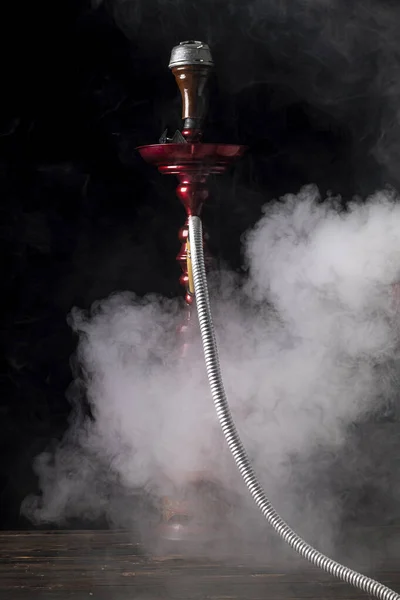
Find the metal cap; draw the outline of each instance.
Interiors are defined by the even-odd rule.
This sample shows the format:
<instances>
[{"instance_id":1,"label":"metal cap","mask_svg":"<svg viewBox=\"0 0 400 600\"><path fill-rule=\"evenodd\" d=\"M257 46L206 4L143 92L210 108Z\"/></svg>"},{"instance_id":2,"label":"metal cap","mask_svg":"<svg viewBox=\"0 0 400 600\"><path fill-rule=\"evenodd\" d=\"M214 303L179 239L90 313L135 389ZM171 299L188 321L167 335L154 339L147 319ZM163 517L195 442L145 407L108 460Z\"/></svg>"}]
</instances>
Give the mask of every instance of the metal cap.
<instances>
[{"instance_id":1,"label":"metal cap","mask_svg":"<svg viewBox=\"0 0 400 600\"><path fill-rule=\"evenodd\" d=\"M190 40L182 42L177 46L172 49L169 67L171 69L175 67L189 65L203 65L211 67L214 65L209 46L203 42Z\"/></svg>"}]
</instances>

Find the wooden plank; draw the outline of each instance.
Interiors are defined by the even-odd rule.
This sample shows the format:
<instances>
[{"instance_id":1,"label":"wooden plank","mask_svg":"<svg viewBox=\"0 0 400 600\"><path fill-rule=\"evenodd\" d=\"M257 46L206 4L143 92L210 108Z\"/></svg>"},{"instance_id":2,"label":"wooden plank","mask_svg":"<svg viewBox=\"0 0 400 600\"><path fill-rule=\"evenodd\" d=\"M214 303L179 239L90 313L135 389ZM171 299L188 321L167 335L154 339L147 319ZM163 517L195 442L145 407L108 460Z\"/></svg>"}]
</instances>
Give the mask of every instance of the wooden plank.
<instances>
[{"instance_id":1,"label":"wooden plank","mask_svg":"<svg viewBox=\"0 0 400 600\"><path fill-rule=\"evenodd\" d=\"M281 561L262 563L248 557L228 563L223 561L211 561L205 558L186 560L181 557L146 555L133 533L113 531L48 532L37 531L33 532L0 532L0 600L84 600L128 600L153 600L159 598L175 600L265 600L307 600L322 599L357 600L367 597L360 592L336 580L293 555L289 563L281 554ZM377 570L371 574L393 589L400 591L400 554L391 561L379 561ZM400 530L392 529L360 532L360 540L377 540L381 548L385 543L392 551L400 539Z\"/></svg>"}]
</instances>

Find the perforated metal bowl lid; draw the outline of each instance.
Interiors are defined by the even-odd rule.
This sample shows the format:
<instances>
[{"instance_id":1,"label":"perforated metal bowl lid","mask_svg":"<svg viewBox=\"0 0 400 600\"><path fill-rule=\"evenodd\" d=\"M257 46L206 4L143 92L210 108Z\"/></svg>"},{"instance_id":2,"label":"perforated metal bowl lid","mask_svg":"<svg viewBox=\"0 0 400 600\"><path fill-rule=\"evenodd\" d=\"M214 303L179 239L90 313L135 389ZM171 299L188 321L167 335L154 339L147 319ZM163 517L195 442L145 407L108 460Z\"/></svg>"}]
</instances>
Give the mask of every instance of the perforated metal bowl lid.
<instances>
[{"instance_id":1,"label":"perforated metal bowl lid","mask_svg":"<svg viewBox=\"0 0 400 600\"><path fill-rule=\"evenodd\" d=\"M185 41L176 46L172 50L169 65L170 69L180 66L191 65L203 65L211 67L214 65L210 49L208 45L200 41L188 40L190 41Z\"/></svg>"}]
</instances>

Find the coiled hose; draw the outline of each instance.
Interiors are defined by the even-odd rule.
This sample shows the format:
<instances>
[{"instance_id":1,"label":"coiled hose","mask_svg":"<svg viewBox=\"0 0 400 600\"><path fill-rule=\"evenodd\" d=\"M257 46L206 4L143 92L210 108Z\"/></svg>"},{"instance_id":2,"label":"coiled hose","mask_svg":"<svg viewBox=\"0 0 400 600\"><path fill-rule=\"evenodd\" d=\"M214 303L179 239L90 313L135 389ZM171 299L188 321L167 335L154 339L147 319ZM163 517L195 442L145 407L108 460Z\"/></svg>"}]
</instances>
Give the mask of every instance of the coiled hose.
<instances>
[{"instance_id":1,"label":"coiled hose","mask_svg":"<svg viewBox=\"0 0 400 600\"><path fill-rule=\"evenodd\" d=\"M217 346L214 331L210 306L203 250L203 244L202 223L199 217L189 217L189 237L196 302L206 367L213 400L219 421L224 435L242 477L255 502L268 522L284 541L300 555L314 565L337 578L362 590L371 596L384 600L400 600L400 595L386 586L331 559L312 547L295 532L290 527L281 517L270 502L257 478L238 433L230 411L222 379Z\"/></svg>"}]
</instances>

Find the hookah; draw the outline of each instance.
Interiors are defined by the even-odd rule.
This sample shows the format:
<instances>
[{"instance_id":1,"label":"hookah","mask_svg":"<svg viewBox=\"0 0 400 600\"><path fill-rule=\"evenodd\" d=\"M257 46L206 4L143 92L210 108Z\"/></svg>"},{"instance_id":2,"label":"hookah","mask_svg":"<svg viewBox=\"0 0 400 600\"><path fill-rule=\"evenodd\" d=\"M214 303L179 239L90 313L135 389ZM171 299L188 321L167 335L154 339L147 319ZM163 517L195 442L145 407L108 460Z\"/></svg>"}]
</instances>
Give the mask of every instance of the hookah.
<instances>
[{"instance_id":1,"label":"hookah","mask_svg":"<svg viewBox=\"0 0 400 600\"><path fill-rule=\"evenodd\" d=\"M178 179L177 195L186 210L186 222L179 232L179 239L182 244L177 259L182 271L179 282L185 288L183 317L178 332L178 355L184 365L195 337L196 315L194 309L195 292L191 259L191 246L189 238L189 218L200 217L203 206L209 196L207 181L209 176L221 174L238 158L245 152L246 147L237 145L221 144L206 144L201 142L206 109L206 84L213 67L213 61L209 47L201 42L190 41L181 43L172 50L169 66L173 73L182 97L182 117L184 121L182 131L176 131L172 138L168 138L168 130L163 133L158 144L142 146L137 149L145 161L156 166L162 174L176 175ZM158 528L158 536L167 542L206 541L207 537L211 537L212 525L200 516L205 510L195 510L193 498L199 494L220 496L210 473L205 470L187 474L184 489L176 490L172 496L162 497L161 522ZM212 513L217 508L222 512L226 507L226 502L216 503L214 497ZM211 267L212 261L205 247L207 267ZM202 505L207 505L207 499L203 497Z\"/></svg>"},{"instance_id":2,"label":"hookah","mask_svg":"<svg viewBox=\"0 0 400 600\"><path fill-rule=\"evenodd\" d=\"M187 335L192 322L194 305L197 312L206 369L212 398L221 428L238 470L254 501L267 521L279 536L302 557L325 572L381 600L400 600L400 595L386 586L331 559L307 543L285 522L268 499L256 475L234 423L226 395L222 377L208 291L202 222L200 218L202 206L208 197L207 180L210 175L223 173L233 161L244 154L246 147L240 145L208 144L202 142L202 130L205 114L205 86L214 63L208 45L198 41L186 41L173 48L169 65L178 85L183 101L183 129L170 139L165 131L158 144L142 146L137 149L144 160L156 166L161 174L175 174L178 178L177 195L185 207L187 219L179 234L182 246L177 258L182 268L181 283L185 288L186 315L184 324L180 330L183 340L182 346L184 353L187 346Z\"/></svg>"}]
</instances>

